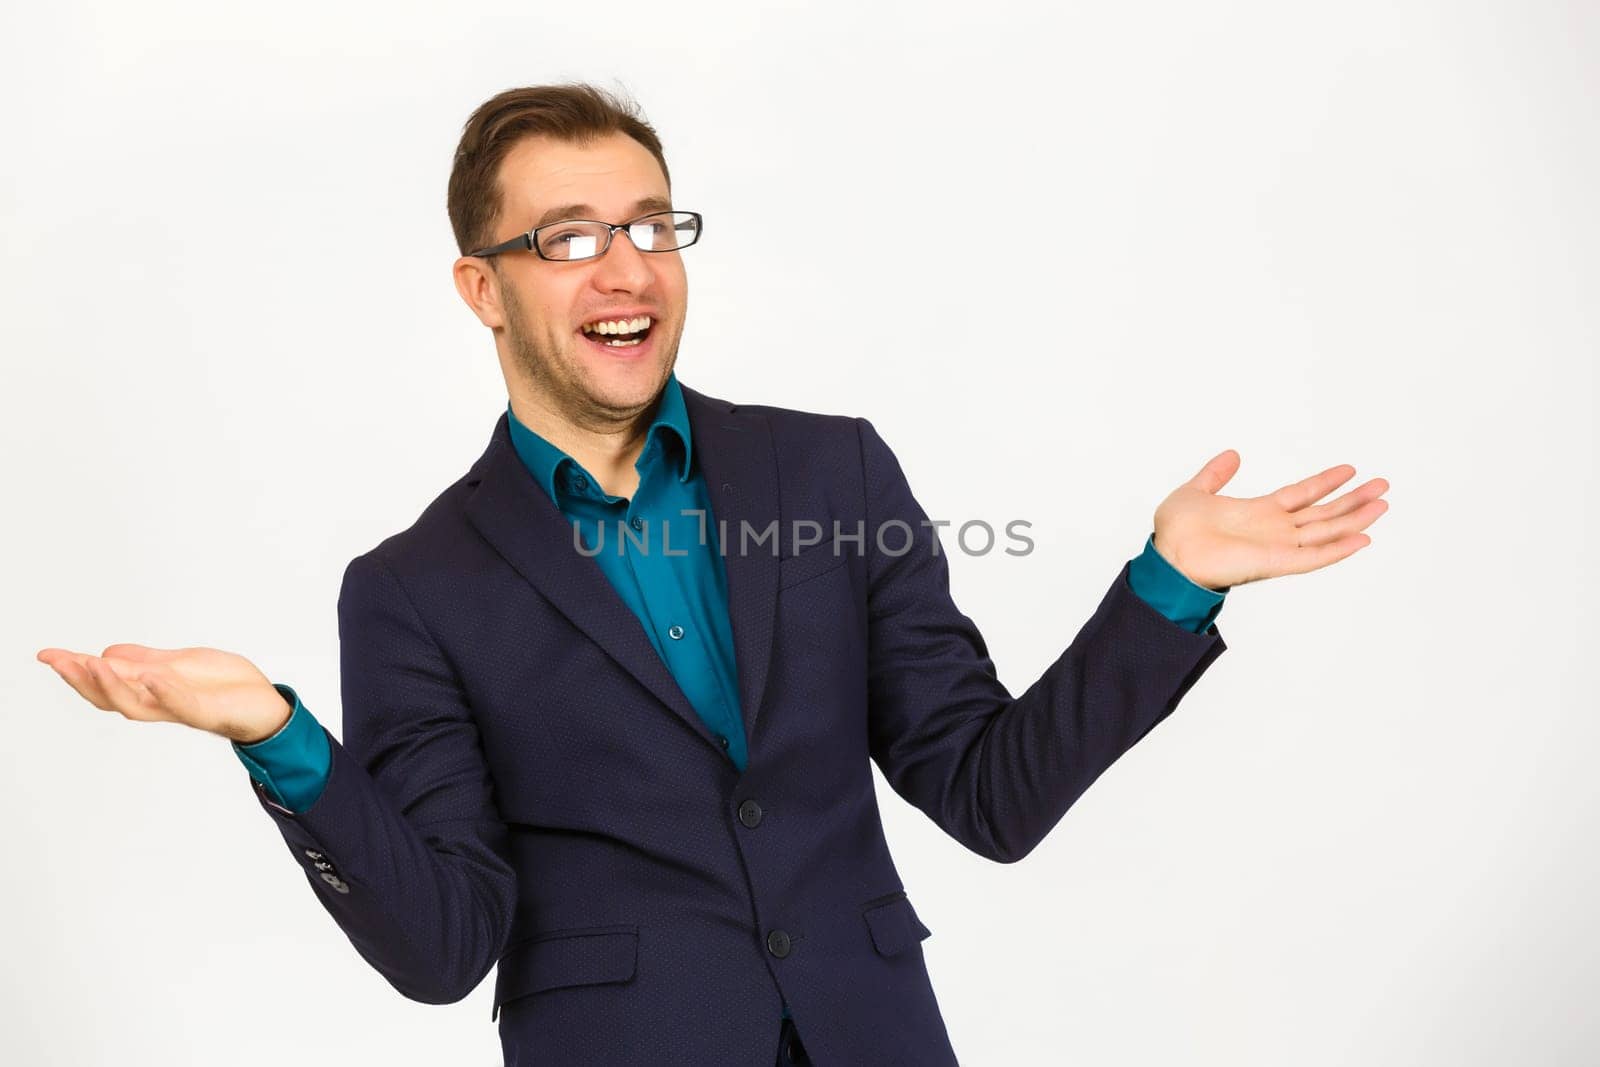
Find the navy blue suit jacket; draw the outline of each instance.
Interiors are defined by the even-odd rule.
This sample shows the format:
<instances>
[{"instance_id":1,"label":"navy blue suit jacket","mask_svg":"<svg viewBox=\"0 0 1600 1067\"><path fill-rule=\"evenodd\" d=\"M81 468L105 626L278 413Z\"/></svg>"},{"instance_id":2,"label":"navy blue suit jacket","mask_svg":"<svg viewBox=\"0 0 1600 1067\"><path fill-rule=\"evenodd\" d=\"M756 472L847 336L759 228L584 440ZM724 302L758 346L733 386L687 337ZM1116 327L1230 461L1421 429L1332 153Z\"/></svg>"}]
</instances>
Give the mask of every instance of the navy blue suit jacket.
<instances>
[{"instance_id":1,"label":"navy blue suit jacket","mask_svg":"<svg viewBox=\"0 0 1600 1067\"><path fill-rule=\"evenodd\" d=\"M1086 623L1040 679L1015 698L999 682L981 635L949 596L947 561L893 454L867 420L720 401L684 387L696 450L728 542L723 545L749 763L741 775L683 695L635 618L594 561L575 551L570 526L514 454L503 413L482 456L414 522L348 564L338 600L344 742L332 738L328 783L311 808L293 815L257 791L321 901L363 957L404 995L426 1003L461 1000L498 964L494 1001L507 1064L768 1064L776 1060L777 1020L784 1000L817 1064L946 1064L956 1062L924 963L922 924L896 870L880 823L869 758L899 794L972 852L1006 864L1028 855L1092 781L1168 714L1225 645L1215 627L1197 635L1167 619L1131 591L1125 564ZM739 552L740 522L761 531L774 519L866 530L863 549L828 539L797 554L789 537Z\"/></svg>"}]
</instances>

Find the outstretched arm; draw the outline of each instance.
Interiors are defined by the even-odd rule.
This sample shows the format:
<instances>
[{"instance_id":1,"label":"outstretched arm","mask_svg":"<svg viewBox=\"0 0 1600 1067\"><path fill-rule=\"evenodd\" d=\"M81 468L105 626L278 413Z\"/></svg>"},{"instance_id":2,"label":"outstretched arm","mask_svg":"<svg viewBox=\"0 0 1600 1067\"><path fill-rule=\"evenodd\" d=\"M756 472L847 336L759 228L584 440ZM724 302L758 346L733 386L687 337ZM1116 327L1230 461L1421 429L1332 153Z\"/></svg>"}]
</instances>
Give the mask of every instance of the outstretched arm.
<instances>
[{"instance_id":1,"label":"outstretched arm","mask_svg":"<svg viewBox=\"0 0 1600 1067\"><path fill-rule=\"evenodd\" d=\"M1226 646L1214 623L1197 632L1164 615L1130 586L1130 560L1060 657L1017 698L999 682L982 636L949 596L948 565L893 453L866 420L858 420L869 530L897 520L913 533L909 550L892 556L879 549L869 552L869 735L872 755L895 790L970 850L1000 862L1016 862L1036 847L1089 785L1165 717ZM1321 509L1306 509L1340 482L1341 467L1275 493L1267 504L1215 496L1229 472L1226 452L1164 503L1150 545L1195 585L1215 592L1275 572L1310 569L1348 555L1368 540L1352 532L1382 512L1369 502L1384 483L1372 483Z\"/></svg>"},{"instance_id":2,"label":"outstretched arm","mask_svg":"<svg viewBox=\"0 0 1600 1067\"><path fill-rule=\"evenodd\" d=\"M322 903L364 958L405 996L433 1004L465 998L496 962L508 938L516 894L515 875L508 862L506 833L493 804L490 776L465 696L392 571L374 552L350 562L338 603L345 744L323 731L328 757L326 776L309 807L296 812L272 799L258 780L256 793ZM95 706L141 721L174 721L212 732L248 747L276 736L295 706L244 657L208 648L165 650L120 643L98 657L56 649L41 650L39 657Z\"/></svg>"}]
</instances>

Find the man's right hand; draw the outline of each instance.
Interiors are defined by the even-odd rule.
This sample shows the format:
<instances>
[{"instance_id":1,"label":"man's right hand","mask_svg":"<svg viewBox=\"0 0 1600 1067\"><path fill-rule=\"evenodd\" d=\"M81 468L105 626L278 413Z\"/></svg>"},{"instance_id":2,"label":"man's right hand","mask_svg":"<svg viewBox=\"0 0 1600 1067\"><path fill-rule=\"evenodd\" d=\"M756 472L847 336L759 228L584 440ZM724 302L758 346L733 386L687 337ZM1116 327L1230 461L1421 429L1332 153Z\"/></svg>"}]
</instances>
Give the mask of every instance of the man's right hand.
<instances>
[{"instance_id":1,"label":"man's right hand","mask_svg":"<svg viewBox=\"0 0 1600 1067\"><path fill-rule=\"evenodd\" d=\"M293 709L262 672L242 656L211 648L160 649L124 642L108 646L100 656L46 647L36 655L96 708L119 713L130 720L176 722L219 735L244 745L272 737L287 721Z\"/></svg>"}]
</instances>

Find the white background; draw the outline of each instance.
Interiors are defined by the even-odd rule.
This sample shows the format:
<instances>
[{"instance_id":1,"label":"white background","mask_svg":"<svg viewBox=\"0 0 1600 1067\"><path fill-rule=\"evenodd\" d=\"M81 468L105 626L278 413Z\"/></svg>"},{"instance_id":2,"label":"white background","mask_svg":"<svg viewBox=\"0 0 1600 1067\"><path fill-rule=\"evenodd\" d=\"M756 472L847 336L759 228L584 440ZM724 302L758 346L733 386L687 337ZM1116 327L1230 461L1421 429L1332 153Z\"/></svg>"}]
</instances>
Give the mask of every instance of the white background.
<instances>
[{"instance_id":1,"label":"white background","mask_svg":"<svg viewBox=\"0 0 1600 1067\"><path fill-rule=\"evenodd\" d=\"M488 980L463 1004L409 1003L356 955L287 854L224 740L96 711L33 658L38 648L205 644L245 653L339 732L335 596L347 560L404 526L479 455L507 398L489 336L454 294L444 186L459 128L479 101L510 86L584 77L633 94L665 140L677 204L704 212L679 377L713 396L871 417L933 517L1034 522L1032 556L953 557L953 584L1013 692L1023 691L1071 638L1145 535L1161 498L1224 447L1244 457L1228 495L1256 495L1342 461L1393 483L1373 545L1330 570L1237 588L1217 621L1230 647L1169 719L1099 781L1028 860L1002 867L967 853L877 780L892 848L931 939L923 944L956 1051L971 1064L1579 1064L1600 1057L1595 697L1595 436L1600 155L1595 118L1600 15L1590 2L1352 3L862 5L423 4L12 4L0 22L3 355L4 559L0 1049L12 1064L498 1064ZM834 221L797 235L789 219Z\"/></svg>"}]
</instances>

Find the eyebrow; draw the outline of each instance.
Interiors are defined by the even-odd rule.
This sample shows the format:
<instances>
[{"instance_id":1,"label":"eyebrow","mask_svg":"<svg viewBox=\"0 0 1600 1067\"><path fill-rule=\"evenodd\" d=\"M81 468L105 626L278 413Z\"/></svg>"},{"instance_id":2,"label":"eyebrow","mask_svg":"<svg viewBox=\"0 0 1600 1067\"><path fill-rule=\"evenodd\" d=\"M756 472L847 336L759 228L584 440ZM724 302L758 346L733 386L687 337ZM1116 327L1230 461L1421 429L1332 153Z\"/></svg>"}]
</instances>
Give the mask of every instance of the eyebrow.
<instances>
[{"instance_id":1,"label":"eyebrow","mask_svg":"<svg viewBox=\"0 0 1600 1067\"><path fill-rule=\"evenodd\" d=\"M534 228L558 221L578 219L593 219L598 210L589 204L566 204L549 209L534 223ZM651 196L638 200L634 205L634 216L661 211L671 210L672 205L669 199L658 196Z\"/></svg>"}]
</instances>

